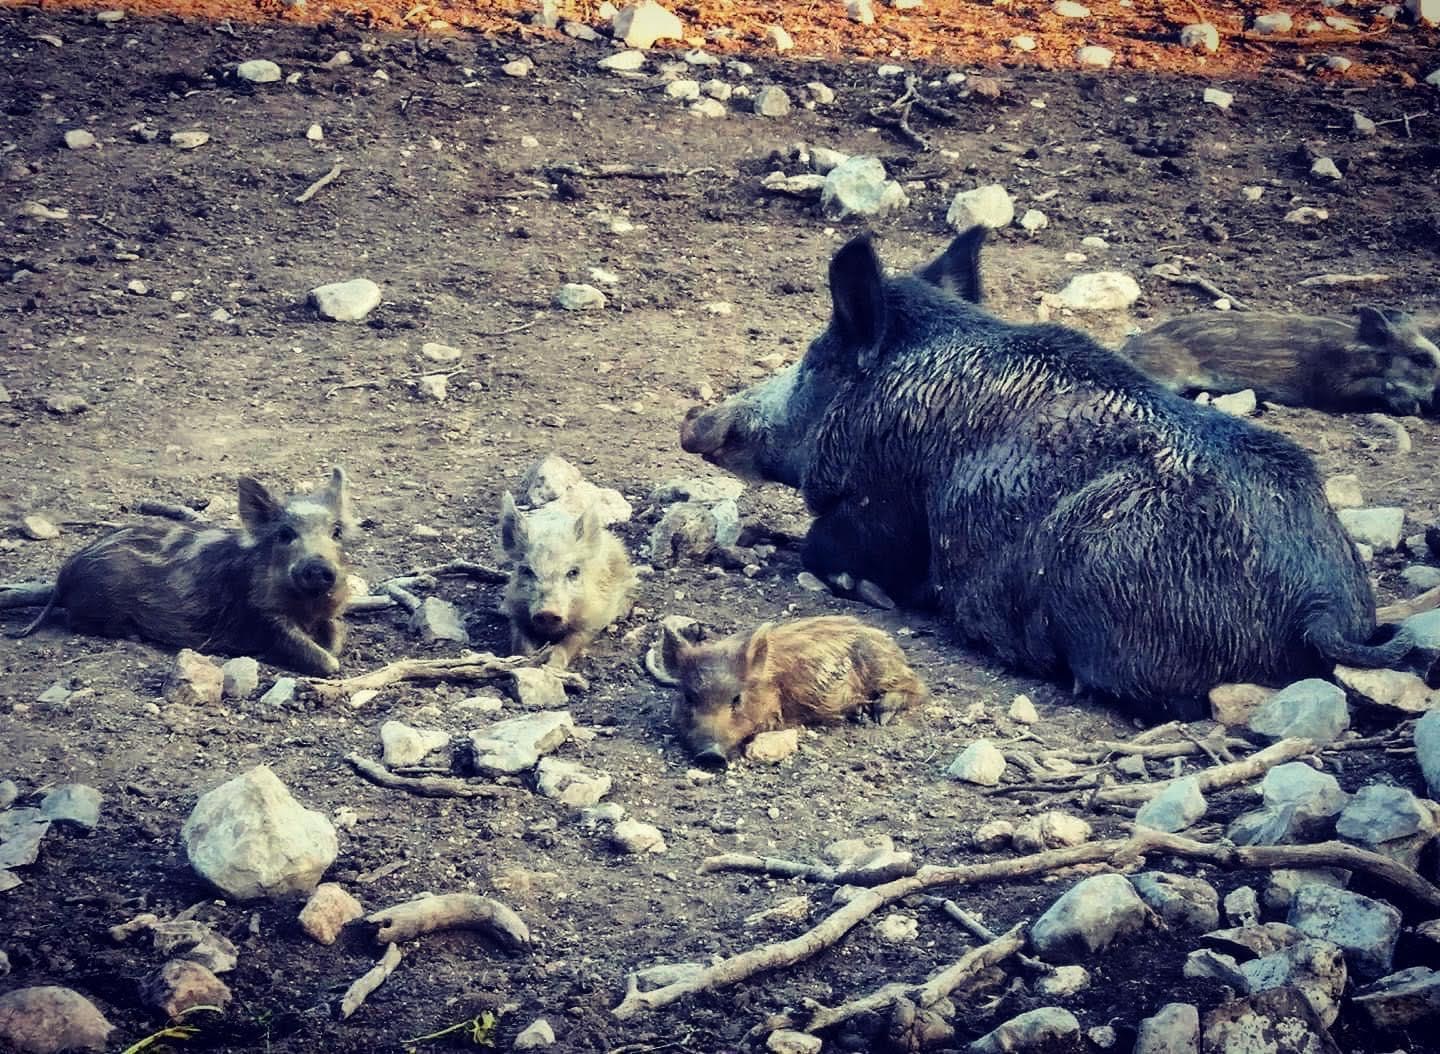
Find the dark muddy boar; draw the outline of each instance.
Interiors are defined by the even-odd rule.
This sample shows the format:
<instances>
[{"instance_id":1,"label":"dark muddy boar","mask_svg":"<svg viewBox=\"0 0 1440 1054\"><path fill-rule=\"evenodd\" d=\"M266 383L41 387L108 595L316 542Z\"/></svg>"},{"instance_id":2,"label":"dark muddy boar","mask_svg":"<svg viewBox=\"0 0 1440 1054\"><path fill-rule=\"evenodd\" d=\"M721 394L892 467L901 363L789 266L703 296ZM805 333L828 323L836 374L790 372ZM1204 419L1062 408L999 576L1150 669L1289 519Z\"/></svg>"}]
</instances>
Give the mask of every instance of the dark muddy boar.
<instances>
[{"instance_id":1,"label":"dark muddy boar","mask_svg":"<svg viewBox=\"0 0 1440 1054\"><path fill-rule=\"evenodd\" d=\"M166 521L121 529L88 545L69 558L60 571L49 605L23 634L38 628L53 607L63 607L73 631L113 637L135 636L165 646L258 657L302 673L335 674L345 634L342 616L347 598L347 567L342 543L356 530L347 477L336 467L325 489L279 502L259 482L244 476L237 482L241 530Z\"/></svg>"},{"instance_id":2,"label":"dark muddy boar","mask_svg":"<svg viewBox=\"0 0 1440 1054\"><path fill-rule=\"evenodd\" d=\"M683 691L672 710L672 721L700 763L722 765L755 733L800 725L835 724L864 713L880 722L923 701L927 689L908 665L902 652L889 635L848 616L824 616L778 624L770 623L711 642L693 644L668 626L663 629L662 655L666 673Z\"/></svg>"},{"instance_id":3,"label":"dark muddy boar","mask_svg":"<svg viewBox=\"0 0 1440 1054\"><path fill-rule=\"evenodd\" d=\"M963 237L918 276L885 277L868 239L843 246L831 263L832 319L798 364L684 422L681 445L728 469L801 488L815 519L804 556L817 575L842 569L870 578L895 595L937 604L965 636L1019 669L1072 678L1076 688L1134 704L1146 712L1200 713L1208 689L1227 680L1282 684L1341 662L1361 666L1392 666L1409 648L1402 637L1371 647L1376 611L1364 566L1327 502L1310 458L1284 438L1181 398L1077 331L1054 325L1008 325L948 290L973 287L974 247Z\"/></svg>"},{"instance_id":4,"label":"dark muddy boar","mask_svg":"<svg viewBox=\"0 0 1440 1054\"><path fill-rule=\"evenodd\" d=\"M503 550L513 565L500 608L511 622L513 653L529 655L548 645L552 648L549 662L567 667L599 632L629 611L637 579L621 541L603 527L595 509L589 506L578 517L553 503L527 515L518 511L511 493L505 492L500 527Z\"/></svg>"},{"instance_id":5,"label":"dark muddy boar","mask_svg":"<svg viewBox=\"0 0 1440 1054\"><path fill-rule=\"evenodd\" d=\"M1440 379L1440 351L1410 316L1401 311L1362 307L1356 324L1328 318L1269 312L1209 312L1176 319L1129 339L1120 354L1167 388L1189 395L1201 391L1221 393L1253 388L1259 398L1281 404L1337 411L1374 409L1411 416L1432 409Z\"/></svg>"}]
</instances>

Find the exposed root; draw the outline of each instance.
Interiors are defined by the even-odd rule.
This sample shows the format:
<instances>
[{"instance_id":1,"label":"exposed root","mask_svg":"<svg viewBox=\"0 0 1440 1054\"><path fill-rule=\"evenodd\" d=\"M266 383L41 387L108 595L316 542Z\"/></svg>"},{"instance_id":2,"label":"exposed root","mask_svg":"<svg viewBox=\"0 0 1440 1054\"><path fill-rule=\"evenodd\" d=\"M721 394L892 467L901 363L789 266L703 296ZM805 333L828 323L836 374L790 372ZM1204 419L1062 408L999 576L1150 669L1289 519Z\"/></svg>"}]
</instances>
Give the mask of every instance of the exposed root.
<instances>
[{"instance_id":1,"label":"exposed root","mask_svg":"<svg viewBox=\"0 0 1440 1054\"><path fill-rule=\"evenodd\" d=\"M1021 924L985 944L968 951L958 960L922 983L912 984L898 982L885 985L873 992L832 1009L814 1004L812 1016L805 1026L805 1031L814 1032L839 1024L863 1013L885 1010L901 999L907 999L924 1009L932 1006L984 972L1018 952L1025 942L1025 925Z\"/></svg>"},{"instance_id":2,"label":"exposed root","mask_svg":"<svg viewBox=\"0 0 1440 1054\"><path fill-rule=\"evenodd\" d=\"M472 929L487 933L509 951L521 951L530 945L529 929L516 913L500 902L473 894L446 894L437 896L428 895L370 914L366 921L379 927L376 934L377 941L392 944L443 929Z\"/></svg>"},{"instance_id":3,"label":"exposed root","mask_svg":"<svg viewBox=\"0 0 1440 1054\"><path fill-rule=\"evenodd\" d=\"M402 957L400 946L392 943L386 949L377 964L351 984L342 998L339 1008L339 1015L342 1020L352 1015L365 1001L390 975L398 965Z\"/></svg>"},{"instance_id":4,"label":"exposed root","mask_svg":"<svg viewBox=\"0 0 1440 1054\"><path fill-rule=\"evenodd\" d=\"M412 777L396 775L380 764L355 753L345 755L345 760L357 773L370 782L384 788L402 790L418 796L439 798L450 797L473 798L490 798L511 796L517 792L511 788L470 782L458 779L432 776L426 777Z\"/></svg>"},{"instance_id":5,"label":"exposed root","mask_svg":"<svg viewBox=\"0 0 1440 1054\"><path fill-rule=\"evenodd\" d=\"M689 178L697 175L717 173L717 169L712 166L705 166L693 168L682 168L616 163L589 166L576 163L559 163L544 166L537 170L547 175L562 175L577 178L629 178L645 180L660 180L676 178Z\"/></svg>"},{"instance_id":6,"label":"exposed root","mask_svg":"<svg viewBox=\"0 0 1440 1054\"><path fill-rule=\"evenodd\" d=\"M1248 304L1221 289L1209 280L1195 272L1183 272L1172 265L1160 264L1151 268L1150 273L1174 284L1189 286L1200 290L1213 299L1224 299L1229 301L1233 310L1242 311L1251 310Z\"/></svg>"},{"instance_id":7,"label":"exposed root","mask_svg":"<svg viewBox=\"0 0 1440 1054\"><path fill-rule=\"evenodd\" d=\"M1388 623L1400 622L1414 615L1433 610L1440 606L1440 585L1420 594L1416 597L1383 607L1377 610L1377 622Z\"/></svg>"},{"instance_id":8,"label":"exposed root","mask_svg":"<svg viewBox=\"0 0 1440 1054\"><path fill-rule=\"evenodd\" d=\"M852 869L845 869L822 864L810 864L778 858L769 858L737 853L729 853L706 858L701 865L701 872L734 871L758 873L781 878L798 878L841 885L876 885L916 873L917 866L908 860L900 861L881 869L865 866Z\"/></svg>"},{"instance_id":9,"label":"exposed root","mask_svg":"<svg viewBox=\"0 0 1440 1054\"><path fill-rule=\"evenodd\" d=\"M326 173L314 181L299 195L294 200L295 205L304 204L312 198L322 189L337 179L343 171L343 165L337 163Z\"/></svg>"},{"instance_id":10,"label":"exposed root","mask_svg":"<svg viewBox=\"0 0 1440 1054\"><path fill-rule=\"evenodd\" d=\"M325 679L311 679L308 683L322 702L339 703L357 691L378 690L404 682L473 684L510 679L514 670L525 667L545 665L548 655L545 649L533 655L502 658L489 653L468 652L456 658L424 659L407 658L390 663L372 672L347 678ZM551 667L552 672L562 681L567 689L584 691L589 685L579 674Z\"/></svg>"},{"instance_id":11,"label":"exposed root","mask_svg":"<svg viewBox=\"0 0 1440 1054\"><path fill-rule=\"evenodd\" d=\"M410 572L407 577L419 577L464 576L491 583L506 583L510 577L504 572L472 561L456 560L445 563L418 569Z\"/></svg>"},{"instance_id":12,"label":"exposed root","mask_svg":"<svg viewBox=\"0 0 1440 1054\"><path fill-rule=\"evenodd\" d=\"M934 896L926 895L919 898L923 903L936 907L977 939L987 942L998 940L999 936L982 923L978 918L963 909L952 900ZM1025 968L1035 973L1047 975L1053 973L1055 968L1049 964L1017 951L1016 958Z\"/></svg>"},{"instance_id":13,"label":"exposed root","mask_svg":"<svg viewBox=\"0 0 1440 1054\"><path fill-rule=\"evenodd\" d=\"M1312 741L1304 739L1285 739L1271 745L1242 760L1205 769L1195 774L1202 793L1246 782L1264 774L1275 766L1315 752L1317 748ZM1093 797L1094 804L1141 804L1154 798L1183 776L1165 780L1100 788Z\"/></svg>"},{"instance_id":14,"label":"exposed root","mask_svg":"<svg viewBox=\"0 0 1440 1054\"><path fill-rule=\"evenodd\" d=\"M43 606L49 603L55 583L34 581L0 584L0 610Z\"/></svg>"}]
</instances>

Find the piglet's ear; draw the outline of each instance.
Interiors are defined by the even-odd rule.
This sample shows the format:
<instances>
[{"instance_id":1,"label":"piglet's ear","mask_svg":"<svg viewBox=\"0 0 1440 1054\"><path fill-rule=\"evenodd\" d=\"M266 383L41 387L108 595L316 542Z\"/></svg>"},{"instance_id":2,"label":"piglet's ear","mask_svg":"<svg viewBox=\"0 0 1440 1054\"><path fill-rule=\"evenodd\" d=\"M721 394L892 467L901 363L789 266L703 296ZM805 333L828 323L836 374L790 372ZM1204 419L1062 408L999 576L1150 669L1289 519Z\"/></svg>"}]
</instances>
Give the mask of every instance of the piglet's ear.
<instances>
[{"instance_id":1,"label":"piglet's ear","mask_svg":"<svg viewBox=\"0 0 1440 1054\"><path fill-rule=\"evenodd\" d=\"M829 275L833 310L832 325L838 338L853 356L861 372L867 372L878 362L887 326L887 314L883 276L880 263L868 235L861 235L844 245L831 260Z\"/></svg>"},{"instance_id":2,"label":"piglet's ear","mask_svg":"<svg viewBox=\"0 0 1440 1054\"><path fill-rule=\"evenodd\" d=\"M763 675L767 666L773 623L765 623L756 629L751 635L747 644L745 654L745 670L747 678Z\"/></svg>"},{"instance_id":3,"label":"piglet's ear","mask_svg":"<svg viewBox=\"0 0 1440 1054\"><path fill-rule=\"evenodd\" d=\"M982 303L983 295L979 265L980 252L989 229L982 225L975 225L956 237L942 255L916 273L922 280L976 305Z\"/></svg>"},{"instance_id":4,"label":"piglet's ear","mask_svg":"<svg viewBox=\"0 0 1440 1054\"><path fill-rule=\"evenodd\" d=\"M672 685L679 685L681 680L681 671L685 657L692 646L682 635L669 625L662 625L660 656L661 673L667 677Z\"/></svg>"},{"instance_id":5,"label":"piglet's ear","mask_svg":"<svg viewBox=\"0 0 1440 1054\"><path fill-rule=\"evenodd\" d=\"M592 543L597 540L603 528L600 521L599 516L594 506L590 504L575 520L575 533L577 541L586 544Z\"/></svg>"},{"instance_id":6,"label":"piglet's ear","mask_svg":"<svg viewBox=\"0 0 1440 1054\"><path fill-rule=\"evenodd\" d=\"M512 494L508 490L503 494L500 527L502 548L510 558L518 558L527 548L527 535L525 518L517 508Z\"/></svg>"},{"instance_id":7,"label":"piglet's ear","mask_svg":"<svg viewBox=\"0 0 1440 1054\"><path fill-rule=\"evenodd\" d=\"M1358 309L1359 322L1357 328L1357 338L1366 343L1380 346L1392 338L1392 332L1389 321L1383 311L1373 306L1363 306Z\"/></svg>"},{"instance_id":8,"label":"piglet's ear","mask_svg":"<svg viewBox=\"0 0 1440 1054\"><path fill-rule=\"evenodd\" d=\"M237 486L238 509L241 521L246 529L253 532L259 531L275 521L282 514L282 507L262 484L250 477L240 477Z\"/></svg>"}]
</instances>

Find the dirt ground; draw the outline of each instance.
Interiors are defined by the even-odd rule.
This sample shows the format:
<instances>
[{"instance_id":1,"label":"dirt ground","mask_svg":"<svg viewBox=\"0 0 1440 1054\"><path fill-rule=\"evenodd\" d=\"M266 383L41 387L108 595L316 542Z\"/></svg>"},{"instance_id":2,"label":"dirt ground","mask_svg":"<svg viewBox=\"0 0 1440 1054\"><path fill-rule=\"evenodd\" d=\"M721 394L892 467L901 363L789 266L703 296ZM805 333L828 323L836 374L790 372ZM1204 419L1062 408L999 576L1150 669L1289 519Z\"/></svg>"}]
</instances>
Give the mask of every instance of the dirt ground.
<instances>
[{"instance_id":1,"label":"dirt ground","mask_svg":"<svg viewBox=\"0 0 1440 1054\"><path fill-rule=\"evenodd\" d=\"M237 474L297 488L344 464L366 523L356 569L370 581L451 558L492 560L499 497L537 457L554 451L632 499L638 515L621 533L643 557L655 484L709 469L679 450L676 425L701 390L732 391L799 355L827 312L824 264L856 225L824 223L804 204L759 193L773 153L800 141L878 155L911 187L911 207L877 226L887 260L910 267L945 245L944 211L955 189L997 181L1051 222L1033 237L1013 228L992 238L984 269L995 311L1018 320L1078 270L1116 268L1140 277L1145 292L1133 315L1072 318L1103 338L1206 305L1206 297L1148 275L1151 264L1182 258L1225 291L1257 307L1343 314L1364 301L1440 310L1438 96L1391 80L1360 85L1310 74L1221 81L1237 98L1228 113L1200 103L1202 81L1145 73L988 68L1004 87L998 101L933 89L958 115L954 124L917 123L948 154L917 152L866 117L902 89L865 62L757 59L750 84L828 82L838 103L780 118L697 119L663 96L657 77L625 81L594 70L599 46L545 38L387 35L342 24L226 25L17 9L0 12L0 160L5 226L0 234L0 427L0 581L40 578L144 498L199 505L225 520ZM497 802L417 799L362 783L340 760L350 750L378 756L378 726L389 718L466 732L460 689L392 689L361 709L157 706L168 655L146 645L72 637L56 629L0 644L0 771L29 795L59 781L89 782L107 796L100 826L88 839L52 833L21 887L0 896L0 943L14 970L0 985L64 984L90 995L118 1027L116 1050L164 1024L137 995L153 955L105 933L140 910L171 914L213 896L187 866L177 833L198 794L255 764L268 763L308 807L358 812L330 874L374 909L427 890L486 892L514 906L536 936L531 954L512 959L471 933L427 936L352 1020L338 1024L328 1007L378 952L360 933L323 948L299 933L293 903L207 904L200 913L240 946L232 1008L185 1049L385 1051L486 1010L501 1010L498 1045L544 1014L567 1051L735 1051L767 1016L811 999L833 1004L895 979L920 980L967 945L959 929L930 907L902 905L920 924L915 943L887 945L865 926L814 961L623 1024L610 1016L631 969L733 953L808 924L743 921L789 895L810 894L810 923L827 911L829 888L697 869L703 857L729 849L811 860L836 836L885 834L927 863L976 861L968 836L983 820L1046 808L1045 795L994 797L943 778L944 765L975 737L1017 734L1003 714L1016 692L1028 692L1043 716L1034 732L1051 745L1134 734L1133 724L963 650L939 623L907 613L856 612L896 632L935 699L909 721L805 735L799 755L775 768L742 763L699 783L667 726L670 697L638 664L655 617L681 612L722 631L784 615L858 610L797 587L798 556L783 548L756 578L691 565L644 578L639 609L580 664L592 684L571 709L598 736L561 752L614 775L613 800L666 834L664 855L620 857L554 802L527 792ZM1370 502L1405 506L1414 532L1440 515L1435 422L1405 419L1412 451L1370 418L1268 408L1258 419L1311 450L1326 473L1358 472ZM1219 989L1180 977L1188 939L1156 933L1091 962L1095 986L1064 1002L1086 1026L1127 1028L1169 1000L1218 1001ZM344 666L355 673L404 655L449 653L410 637L398 613L356 618ZM1071 880L966 890L961 900L997 931L1035 917ZM385 301L363 324L324 323L304 305L310 287L357 276L381 283ZM496 587L446 580L440 593L466 610L477 647L504 647ZM960 1043L1045 1000L1003 986L959 1007ZM1328 762L1349 791L1378 773L1421 789L1411 760L1354 751ZM598 266L619 276L603 313L553 309L554 290ZM1435 60L1433 33L1365 45L1369 61L1423 77ZM763 487L741 499L746 521L800 532L804 513L794 494ZM443 405L415 395L427 340L463 349ZM656 181L564 175L554 167L617 162L701 170ZM1335 1032L1345 1050L1434 1049L1424 1036L1374 1036L1344 1016ZM229 73L238 60L270 57L299 82L252 86ZM1299 279L1331 271L1390 274L1377 289L1299 287ZM1376 561L1380 599L1401 596L1403 555ZM63 526L58 540L30 541L11 525L36 512ZM1335 157L1346 179L1318 187L1307 176L1312 153ZM1329 220L1309 227L1281 221L1298 204L1328 208ZM1371 140L1350 133L1352 108L1388 121ZM336 163L343 174L302 206L292 199ZM168 144L169 133L199 128L211 139L192 152ZM1209 825L1248 807L1240 792L1212 803ZM499 64L523 53L537 64L526 80L501 75ZM869 1049L864 1020L826 1049ZM66 150L61 135L76 127L95 133L96 149ZM1107 240L1084 264L1064 260L1090 234ZM57 415L46 400L81 395L89 409ZM20 214L27 201L68 212L63 220ZM1202 871L1224 892L1255 877ZM75 691L64 704L37 701L57 681ZM1098 814L1097 833L1122 832L1124 816ZM129 133L139 123L161 132L153 143ZM343 47L354 64L323 67Z\"/></svg>"}]
</instances>

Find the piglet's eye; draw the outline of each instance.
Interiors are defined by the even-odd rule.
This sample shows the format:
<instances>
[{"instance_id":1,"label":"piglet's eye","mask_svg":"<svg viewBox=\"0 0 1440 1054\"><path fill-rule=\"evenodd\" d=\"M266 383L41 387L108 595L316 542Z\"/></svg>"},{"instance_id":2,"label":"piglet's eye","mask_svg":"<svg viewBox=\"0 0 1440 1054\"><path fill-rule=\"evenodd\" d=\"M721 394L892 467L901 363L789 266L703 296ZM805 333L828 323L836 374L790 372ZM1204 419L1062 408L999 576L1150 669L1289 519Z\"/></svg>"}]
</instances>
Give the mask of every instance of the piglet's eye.
<instances>
[{"instance_id":1,"label":"piglet's eye","mask_svg":"<svg viewBox=\"0 0 1440 1054\"><path fill-rule=\"evenodd\" d=\"M288 527L280 527L276 533L276 539L279 544L284 545L290 545L297 539L298 535L294 530Z\"/></svg>"},{"instance_id":2,"label":"piglet's eye","mask_svg":"<svg viewBox=\"0 0 1440 1054\"><path fill-rule=\"evenodd\" d=\"M577 580L580 576L580 568L577 566L571 568L567 573L567 578L570 580Z\"/></svg>"},{"instance_id":3,"label":"piglet's eye","mask_svg":"<svg viewBox=\"0 0 1440 1054\"><path fill-rule=\"evenodd\" d=\"M739 709L741 705L742 697L738 694L732 698L731 705L732 709Z\"/></svg>"},{"instance_id":4,"label":"piglet's eye","mask_svg":"<svg viewBox=\"0 0 1440 1054\"><path fill-rule=\"evenodd\" d=\"M331 535L332 539L340 541L344 533L342 524L336 523L332 528Z\"/></svg>"}]
</instances>

